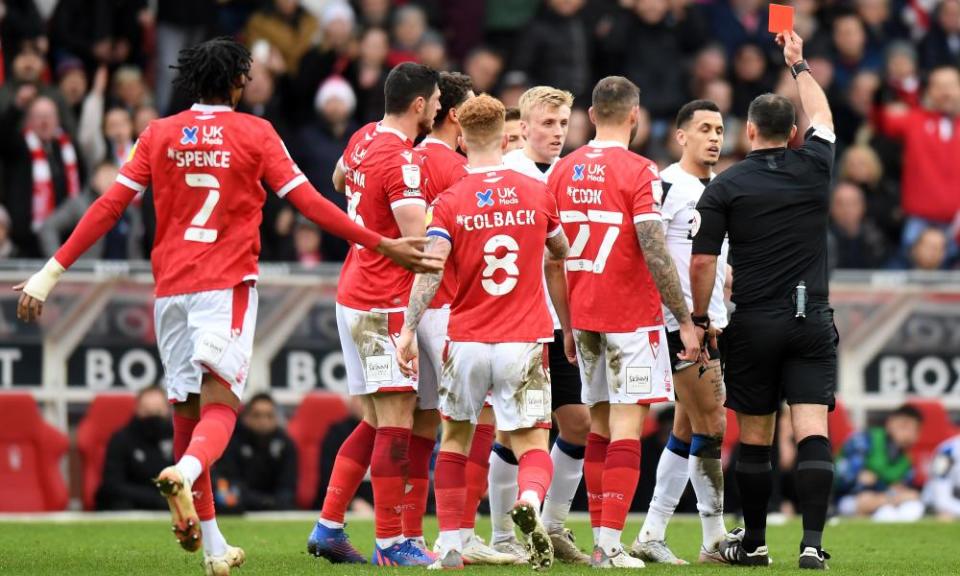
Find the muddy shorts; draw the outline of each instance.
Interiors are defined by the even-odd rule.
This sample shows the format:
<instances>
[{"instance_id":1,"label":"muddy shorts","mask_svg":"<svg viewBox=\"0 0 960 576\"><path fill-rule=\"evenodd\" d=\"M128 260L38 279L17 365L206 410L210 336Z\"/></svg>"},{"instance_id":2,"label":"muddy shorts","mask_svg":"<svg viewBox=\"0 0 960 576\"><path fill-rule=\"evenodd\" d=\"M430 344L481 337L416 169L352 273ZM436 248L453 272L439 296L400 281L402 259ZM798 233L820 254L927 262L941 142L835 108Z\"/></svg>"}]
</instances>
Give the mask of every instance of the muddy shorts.
<instances>
[{"instance_id":1,"label":"muddy shorts","mask_svg":"<svg viewBox=\"0 0 960 576\"><path fill-rule=\"evenodd\" d=\"M550 428L551 418L551 396L550 375L545 344L536 342L516 343L495 343L449 342L445 356L439 392L441 414L448 420L477 422L477 418L486 400L493 406L498 430L505 432L536 427Z\"/></svg>"},{"instance_id":2,"label":"muddy shorts","mask_svg":"<svg viewBox=\"0 0 960 576\"><path fill-rule=\"evenodd\" d=\"M336 307L336 317L346 369L349 393L354 396L383 392L408 392L417 390L417 381L402 375L397 364L395 339L399 334L403 321L404 312L378 312L357 310L343 306L338 303Z\"/></svg>"},{"instance_id":3,"label":"muddy shorts","mask_svg":"<svg viewBox=\"0 0 960 576\"><path fill-rule=\"evenodd\" d=\"M601 333L588 331L574 330L579 365L583 382L582 395L583 403L589 406L604 402L616 404L650 404L675 400L667 342L665 330L661 327L629 333Z\"/></svg>"}]
</instances>

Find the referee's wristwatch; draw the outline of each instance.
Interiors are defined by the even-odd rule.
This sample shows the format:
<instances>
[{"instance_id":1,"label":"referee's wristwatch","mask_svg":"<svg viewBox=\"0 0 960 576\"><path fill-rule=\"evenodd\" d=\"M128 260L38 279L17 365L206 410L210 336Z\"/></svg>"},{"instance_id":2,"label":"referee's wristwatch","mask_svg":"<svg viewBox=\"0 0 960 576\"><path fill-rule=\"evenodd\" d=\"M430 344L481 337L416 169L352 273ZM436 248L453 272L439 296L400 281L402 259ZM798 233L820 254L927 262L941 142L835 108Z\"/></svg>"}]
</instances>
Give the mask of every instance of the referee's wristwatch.
<instances>
[{"instance_id":1,"label":"referee's wristwatch","mask_svg":"<svg viewBox=\"0 0 960 576\"><path fill-rule=\"evenodd\" d=\"M806 60L803 59L793 64L790 68L791 73L794 79L797 79L799 75L803 72L810 72L810 67Z\"/></svg>"}]
</instances>

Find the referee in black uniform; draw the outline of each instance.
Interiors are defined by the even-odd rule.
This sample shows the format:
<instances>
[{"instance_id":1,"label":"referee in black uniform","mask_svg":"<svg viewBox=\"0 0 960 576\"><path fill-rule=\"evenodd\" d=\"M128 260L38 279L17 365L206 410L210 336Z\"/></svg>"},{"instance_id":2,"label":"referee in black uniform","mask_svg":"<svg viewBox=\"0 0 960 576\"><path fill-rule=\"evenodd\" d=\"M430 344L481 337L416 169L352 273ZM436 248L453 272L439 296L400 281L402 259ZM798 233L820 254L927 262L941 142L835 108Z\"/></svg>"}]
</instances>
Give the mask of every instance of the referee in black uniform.
<instances>
[{"instance_id":1,"label":"referee in black uniform","mask_svg":"<svg viewBox=\"0 0 960 576\"><path fill-rule=\"evenodd\" d=\"M778 407L784 398L790 406L797 447L797 489L804 527L799 560L800 568L825 569L827 554L820 548L833 475L833 463L826 418L835 401L838 338L828 300L827 229L830 186L835 150L832 117L826 96L811 74L802 54L802 39L793 31L777 37L797 84L800 100L811 126L800 149L792 150L786 147L797 131L794 106L788 98L771 94L760 95L749 106L747 129L752 151L743 161L723 172L708 186L697 205L702 222L692 245L691 278L694 324L709 332L708 307L716 276L716 262L724 237L729 236L729 261L733 268L732 300L737 306L721 340L725 355L726 406L737 412L740 429L740 446L736 472L746 530L734 529L719 547L728 563L767 566L769 558L765 541L766 513L772 486L771 451Z\"/></svg>"}]
</instances>

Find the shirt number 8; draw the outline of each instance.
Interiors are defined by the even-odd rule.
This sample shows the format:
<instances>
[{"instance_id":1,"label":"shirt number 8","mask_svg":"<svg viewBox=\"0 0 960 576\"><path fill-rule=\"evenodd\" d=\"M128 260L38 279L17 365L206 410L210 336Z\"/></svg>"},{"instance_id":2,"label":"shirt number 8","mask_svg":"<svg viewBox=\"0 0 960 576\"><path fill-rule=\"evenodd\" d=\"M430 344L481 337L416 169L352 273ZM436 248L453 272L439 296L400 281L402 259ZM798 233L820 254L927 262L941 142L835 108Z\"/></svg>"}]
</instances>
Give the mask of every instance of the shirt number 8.
<instances>
[{"instance_id":1,"label":"shirt number 8","mask_svg":"<svg viewBox=\"0 0 960 576\"><path fill-rule=\"evenodd\" d=\"M519 246L513 237L501 234L490 238L484 246L484 260L486 265L481 274L482 278L482 287L490 294L494 296L506 295L514 289L518 282L519 268L516 263L519 256ZM506 274L506 278L498 283L493 277L498 270L502 270ZM502 256L498 257L497 252L503 248L507 252Z\"/></svg>"}]
</instances>

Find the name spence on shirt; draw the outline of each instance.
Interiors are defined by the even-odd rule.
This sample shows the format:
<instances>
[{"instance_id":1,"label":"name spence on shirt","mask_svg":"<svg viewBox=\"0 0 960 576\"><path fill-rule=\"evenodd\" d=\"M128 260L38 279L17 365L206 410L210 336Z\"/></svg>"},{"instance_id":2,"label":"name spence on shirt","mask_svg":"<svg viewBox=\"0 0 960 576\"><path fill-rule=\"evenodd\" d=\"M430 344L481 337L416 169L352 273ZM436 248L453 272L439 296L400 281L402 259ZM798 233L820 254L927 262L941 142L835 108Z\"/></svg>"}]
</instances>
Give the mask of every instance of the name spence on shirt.
<instances>
[{"instance_id":1,"label":"name spence on shirt","mask_svg":"<svg viewBox=\"0 0 960 576\"><path fill-rule=\"evenodd\" d=\"M458 225L462 226L467 231L471 231L503 227L526 226L531 226L536 224L535 218L536 210L519 209L511 211L496 211L479 214L457 215L456 220Z\"/></svg>"},{"instance_id":2,"label":"name spence on shirt","mask_svg":"<svg viewBox=\"0 0 960 576\"><path fill-rule=\"evenodd\" d=\"M222 168L230 168L231 152L226 150L176 150L168 147L167 158L175 161L176 167L181 168L201 168L205 167Z\"/></svg>"}]
</instances>

